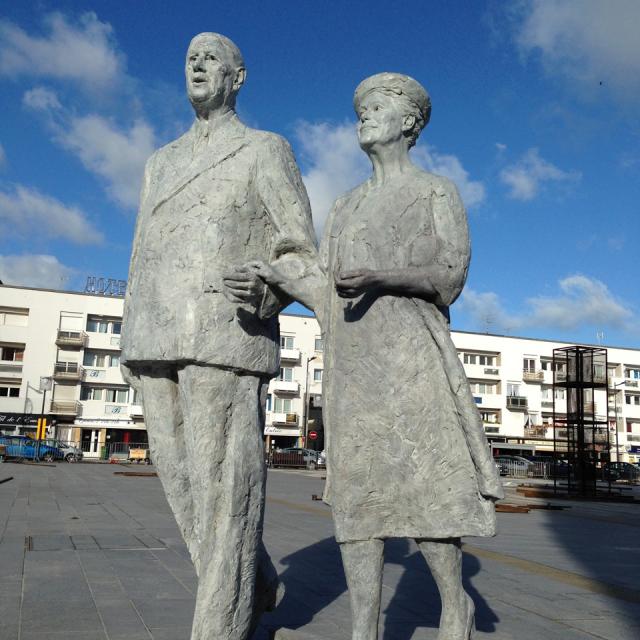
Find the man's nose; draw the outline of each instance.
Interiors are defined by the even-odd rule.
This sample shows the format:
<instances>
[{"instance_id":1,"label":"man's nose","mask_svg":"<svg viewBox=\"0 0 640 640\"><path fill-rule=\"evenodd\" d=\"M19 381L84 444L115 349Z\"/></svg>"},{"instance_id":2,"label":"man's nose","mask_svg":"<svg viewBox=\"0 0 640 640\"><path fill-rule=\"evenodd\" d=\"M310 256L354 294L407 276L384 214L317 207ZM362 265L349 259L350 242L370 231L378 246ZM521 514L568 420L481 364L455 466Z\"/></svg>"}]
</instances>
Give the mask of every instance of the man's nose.
<instances>
[{"instance_id":1,"label":"man's nose","mask_svg":"<svg viewBox=\"0 0 640 640\"><path fill-rule=\"evenodd\" d=\"M204 56L198 54L192 62L192 69L195 71L203 71L205 70L204 65Z\"/></svg>"}]
</instances>

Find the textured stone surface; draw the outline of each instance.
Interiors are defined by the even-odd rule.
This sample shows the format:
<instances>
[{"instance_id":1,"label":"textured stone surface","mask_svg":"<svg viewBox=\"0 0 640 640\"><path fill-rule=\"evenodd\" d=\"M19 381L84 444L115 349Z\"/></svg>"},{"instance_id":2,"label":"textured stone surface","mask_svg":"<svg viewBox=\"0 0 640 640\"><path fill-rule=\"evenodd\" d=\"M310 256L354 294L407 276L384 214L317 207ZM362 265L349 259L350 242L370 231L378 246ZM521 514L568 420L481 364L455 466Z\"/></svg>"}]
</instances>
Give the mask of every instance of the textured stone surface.
<instances>
[{"instance_id":1,"label":"textured stone surface","mask_svg":"<svg viewBox=\"0 0 640 640\"><path fill-rule=\"evenodd\" d=\"M294 279L303 275L316 256L308 199L289 145L280 136L246 127L235 114L235 100L246 73L238 47L222 35L207 33L196 36L188 48L186 64L187 92L197 118L189 131L155 153L147 162L132 253L121 338L123 371L132 385L141 391L152 454L167 496L199 576L192 640L248 639L263 608L272 605L278 576L261 541L265 473L262 448L266 384L279 368L278 313L288 300L283 293L270 289L256 274L239 271L237 265L256 260L273 264ZM142 592L135 606L162 627L172 615L156 602L145 600Z\"/></svg>"}]
</instances>

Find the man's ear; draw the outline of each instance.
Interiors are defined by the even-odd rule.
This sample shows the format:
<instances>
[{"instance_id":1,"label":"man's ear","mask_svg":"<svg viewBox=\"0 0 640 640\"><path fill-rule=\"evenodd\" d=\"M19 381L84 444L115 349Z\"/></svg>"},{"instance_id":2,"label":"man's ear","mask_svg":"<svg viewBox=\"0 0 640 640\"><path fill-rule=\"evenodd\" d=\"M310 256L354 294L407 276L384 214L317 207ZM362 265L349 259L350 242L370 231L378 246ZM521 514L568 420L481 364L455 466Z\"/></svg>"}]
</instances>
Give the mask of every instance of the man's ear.
<instances>
[{"instance_id":1,"label":"man's ear","mask_svg":"<svg viewBox=\"0 0 640 640\"><path fill-rule=\"evenodd\" d=\"M246 77L246 69L241 67L236 71L236 75L234 80L233 87L234 91L238 91L245 81Z\"/></svg>"},{"instance_id":2,"label":"man's ear","mask_svg":"<svg viewBox=\"0 0 640 640\"><path fill-rule=\"evenodd\" d=\"M403 119L403 133L405 133L412 130L416 123L416 117L413 115L405 115Z\"/></svg>"}]
</instances>

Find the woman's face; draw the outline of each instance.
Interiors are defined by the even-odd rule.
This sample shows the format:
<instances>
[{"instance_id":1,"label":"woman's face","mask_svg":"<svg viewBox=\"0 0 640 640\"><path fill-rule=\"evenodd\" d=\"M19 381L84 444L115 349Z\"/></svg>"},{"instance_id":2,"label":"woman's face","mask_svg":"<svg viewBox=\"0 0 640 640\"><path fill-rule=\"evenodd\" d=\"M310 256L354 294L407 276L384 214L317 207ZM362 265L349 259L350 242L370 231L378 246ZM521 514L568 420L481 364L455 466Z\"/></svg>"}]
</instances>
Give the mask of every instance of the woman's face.
<instances>
[{"instance_id":1,"label":"woman's face","mask_svg":"<svg viewBox=\"0 0 640 640\"><path fill-rule=\"evenodd\" d=\"M403 125L405 117L400 101L380 91L372 91L361 100L358 110L359 119L357 129L360 146L364 151L376 145L386 145L398 142L404 139Z\"/></svg>"}]
</instances>

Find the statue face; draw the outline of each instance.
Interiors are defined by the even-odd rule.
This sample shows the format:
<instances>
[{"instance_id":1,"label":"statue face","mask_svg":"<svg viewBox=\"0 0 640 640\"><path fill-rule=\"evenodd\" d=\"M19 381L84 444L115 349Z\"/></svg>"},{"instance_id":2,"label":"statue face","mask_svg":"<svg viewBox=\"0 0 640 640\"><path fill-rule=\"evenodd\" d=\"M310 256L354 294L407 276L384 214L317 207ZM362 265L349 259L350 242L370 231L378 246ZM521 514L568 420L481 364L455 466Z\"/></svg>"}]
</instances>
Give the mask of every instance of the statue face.
<instances>
[{"instance_id":1,"label":"statue face","mask_svg":"<svg viewBox=\"0 0 640 640\"><path fill-rule=\"evenodd\" d=\"M223 46L214 38L202 38L195 39L189 48L187 55L185 72L188 96L194 106L206 106L213 109L226 103L233 90L235 71Z\"/></svg>"},{"instance_id":2,"label":"statue face","mask_svg":"<svg viewBox=\"0 0 640 640\"><path fill-rule=\"evenodd\" d=\"M358 111L359 119L357 129L360 146L364 151L375 145L385 145L404 140L403 128L404 130L406 116L399 101L380 91L372 91L361 100Z\"/></svg>"}]
</instances>

